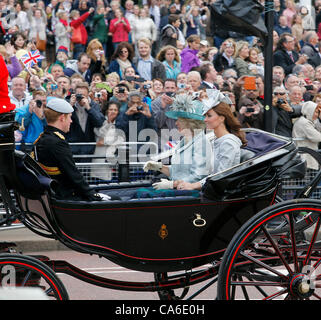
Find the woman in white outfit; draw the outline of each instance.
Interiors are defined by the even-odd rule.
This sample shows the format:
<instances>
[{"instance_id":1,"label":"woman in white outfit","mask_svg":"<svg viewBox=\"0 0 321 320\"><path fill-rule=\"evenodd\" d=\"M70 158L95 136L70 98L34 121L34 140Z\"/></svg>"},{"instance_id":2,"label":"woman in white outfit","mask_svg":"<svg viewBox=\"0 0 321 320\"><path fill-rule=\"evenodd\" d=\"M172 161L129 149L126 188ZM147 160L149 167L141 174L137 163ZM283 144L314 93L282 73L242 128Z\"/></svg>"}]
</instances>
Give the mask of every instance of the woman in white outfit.
<instances>
[{"instance_id":1,"label":"woman in white outfit","mask_svg":"<svg viewBox=\"0 0 321 320\"><path fill-rule=\"evenodd\" d=\"M107 108L106 113L106 119L102 126L102 127L93 129L96 135L96 148L94 154L94 158L92 161L94 164L91 171L91 177L109 181L112 180L112 168L105 163L108 162L112 163L115 158L115 152L117 148L121 143L125 141L125 137L121 130L116 129L115 124L116 119L119 113L119 104L116 102L110 102ZM104 163L101 165L97 165L97 163ZM102 157L96 160L95 157Z\"/></svg>"},{"instance_id":2,"label":"woman in white outfit","mask_svg":"<svg viewBox=\"0 0 321 320\"><path fill-rule=\"evenodd\" d=\"M139 19L132 20L131 28L132 27L131 33L132 35L132 42L137 45L137 41L142 38L147 38L152 42L156 41L157 37L157 29L155 24L153 20L149 17L148 18L147 12L145 8L141 8L143 9L140 9L140 14Z\"/></svg>"},{"instance_id":3,"label":"woman in white outfit","mask_svg":"<svg viewBox=\"0 0 321 320\"><path fill-rule=\"evenodd\" d=\"M41 9L37 8L37 10L36 8L33 14L32 11L28 11L27 15L30 24L29 39L29 40L36 41L38 36L40 40L47 40L46 32L47 24L47 18L45 12Z\"/></svg>"},{"instance_id":4,"label":"woman in white outfit","mask_svg":"<svg viewBox=\"0 0 321 320\"><path fill-rule=\"evenodd\" d=\"M68 16L67 12L63 11L61 11L57 13L57 17L59 21L56 25L55 29L56 45L56 49L57 51L60 46L63 46L67 48L69 53L70 49L70 40L71 28L68 23Z\"/></svg>"},{"instance_id":5,"label":"woman in white outfit","mask_svg":"<svg viewBox=\"0 0 321 320\"><path fill-rule=\"evenodd\" d=\"M303 103L301 111L302 115L293 125L292 134L293 138L299 139L296 141L297 147L307 147L314 150L318 150L318 146L321 141L321 105L310 101ZM319 166L315 159L311 156L307 154L302 154L301 157L306 160L308 169L319 170Z\"/></svg>"}]
</instances>

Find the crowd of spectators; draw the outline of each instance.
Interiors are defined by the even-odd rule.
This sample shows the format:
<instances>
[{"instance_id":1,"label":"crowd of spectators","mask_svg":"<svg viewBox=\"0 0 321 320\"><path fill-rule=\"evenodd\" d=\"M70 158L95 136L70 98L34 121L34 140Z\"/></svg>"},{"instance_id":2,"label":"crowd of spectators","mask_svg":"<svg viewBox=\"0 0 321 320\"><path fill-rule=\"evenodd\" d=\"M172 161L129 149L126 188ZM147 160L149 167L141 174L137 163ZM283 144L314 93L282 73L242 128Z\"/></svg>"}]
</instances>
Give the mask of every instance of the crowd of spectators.
<instances>
[{"instance_id":1,"label":"crowd of spectators","mask_svg":"<svg viewBox=\"0 0 321 320\"><path fill-rule=\"evenodd\" d=\"M134 135L136 141L146 141L146 134L141 134L145 128L155 133L160 152L175 145L175 121L165 116L177 94L188 92L195 99L200 99L207 89L218 90L229 96L232 102L231 108L243 126L264 129L264 67L263 45L259 38L244 35L222 29L210 30L210 5L216 0L144 0L140 1L126 0L39 0L0 0L0 54L4 57L9 73L9 97L16 106L16 120L21 124L16 133L17 148L28 149L38 138L46 124L42 110L51 96L60 97L70 102L74 109L70 131L66 138L73 143L73 154L112 157L118 144L124 141L131 141ZM274 0L272 128L275 133L285 136L298 138L302 146L305 140L314 140L314 146L321 141L320 105L321 96L321 0L315 0L312 7L308 8L290 0ZM20 60L23 55L37 49L44 58L31 68L26 68ZM300 118L309 119L308 124Z\"/></svg>"}]
</instances>

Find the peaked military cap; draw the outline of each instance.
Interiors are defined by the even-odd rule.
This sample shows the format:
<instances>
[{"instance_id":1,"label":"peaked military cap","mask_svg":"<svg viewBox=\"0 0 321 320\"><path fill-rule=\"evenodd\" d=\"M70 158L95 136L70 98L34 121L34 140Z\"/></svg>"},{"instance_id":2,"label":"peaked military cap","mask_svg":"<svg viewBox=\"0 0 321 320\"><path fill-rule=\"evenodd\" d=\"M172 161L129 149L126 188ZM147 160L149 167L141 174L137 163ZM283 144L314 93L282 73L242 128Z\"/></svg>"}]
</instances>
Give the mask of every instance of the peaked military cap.
<instances>
[{"instance_id":1,"label":"peaked military cap","mask_svg":"<svg viewBox=\"0 0 321 320\"><path fill-rule=\"evenodd\" d=\"M46 107L51 109L57 112L66 114L71 113L74 111L73 107L68 102L63 99L59 98L52 98L47 102Z\"/></svg>"}]
</instances>

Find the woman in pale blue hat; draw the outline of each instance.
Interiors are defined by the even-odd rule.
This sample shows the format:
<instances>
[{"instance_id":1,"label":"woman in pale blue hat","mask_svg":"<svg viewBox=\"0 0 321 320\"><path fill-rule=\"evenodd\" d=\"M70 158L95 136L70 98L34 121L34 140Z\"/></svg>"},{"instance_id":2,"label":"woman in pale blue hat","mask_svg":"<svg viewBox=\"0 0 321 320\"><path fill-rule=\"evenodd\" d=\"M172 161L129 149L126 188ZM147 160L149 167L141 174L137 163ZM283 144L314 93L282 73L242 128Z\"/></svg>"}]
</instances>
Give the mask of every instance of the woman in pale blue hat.
<instances>
[{"instance_id":1,"label":"woman in pale blue hat","mask_svg":"<svg viewBox=\"0 0 321 320\"><path fill-rule=\"evenodd\" d=\"M213 130L215 135L213 150L214 156L213 164L214 168L212 174L223 171L240 163L241 147L246 145L245 133L241 131L240 132L241 126L237 118L233 114L230 106L232 103L229 98L217 90L207 90L209 99L203 100L205 117L204 121L208 130ZM177 189L186 190L200 190L207 179L205 178L193 183L186 180L177 183Z\"/></svg>"},{"instance_id":2,"label":"woman in pale blue hat","mask_svg":"<svg viewBox=\"0 0 321 320\"><path fill-rule=\"evenodd\" d=\"M173 153L170 166L165 165L160 162L148 161L145 165L143 170L147 171L151 170L163 172L170 179L161 179L161 182L153 184L154 189L175 189L179 181L186 181L191 183L199 181L209 175L213 171L212 150L211 144L205 134L205 129L203 104L197 100L193 100L192 96L187 94L181 94L176 96L172 105L170 111L166 112L166 116L176 120L176 124L178 131L184 136L176 146Z\"/></svg>"}]
</instances>

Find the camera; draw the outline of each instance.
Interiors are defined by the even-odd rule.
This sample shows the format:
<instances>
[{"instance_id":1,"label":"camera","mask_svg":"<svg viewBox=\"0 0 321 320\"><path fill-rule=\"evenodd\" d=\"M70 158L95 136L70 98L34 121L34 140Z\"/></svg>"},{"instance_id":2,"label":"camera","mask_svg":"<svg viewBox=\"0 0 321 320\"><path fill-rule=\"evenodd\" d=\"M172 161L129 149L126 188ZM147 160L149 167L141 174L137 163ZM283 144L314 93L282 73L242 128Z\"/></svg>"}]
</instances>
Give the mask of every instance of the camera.
<instances>
[{"instance_id":1,"label":"camera","mask_svg":"<svg viewBox=\"0 0 321 320\"><path fill-rule=\"evenodd\" d=\"M252 107L247 107L246 110L247 113L251 113L255 111L256 110Z\"/></svg>"},{"instance_id":2,"label":"camera","mask_svg":"<svg viewBox=\"0 0 321 320\"><path fill-rule=\"evenodd\" d=\"M195 100L199 99L200 95L200 92L193 92L192 95L192 99Z\"/></svg>"},{"instance_id":3,"label":"camera","mask_svg":"<svg viewBox=\"0 0 321 320\"><path fill-rule=\"evenodd\" d=\"M95 98L101 98L101 93L99 92L95 92L95 96L94 94Z\"/></svg>"},{"instance_id":4,"label":"camera","mask_svg":"<svg viewBox=\"0 0 321 320\"><path fill-rule=\"evenodd\" d=\"M127 81L131 82L136 80L136 77L131 76L127 76L126 78L126 82Z\"/></svg>"},{"instance_id":5,"label":"camera","mask_svg":"<svg viewBox=\"0 0 321 320\"><path fill-rule=\"evenodd\" d=\"M76 98L77 102L79 102L83 99L83 95L81 94L76 94Z\"/></svg>"},{"instance_id":6,"label":"camera","mask_svg":"<svg viewBox=\"0 0 321 320\"><path fill-rule=\"evenodd\" d=\"M139 111L143 111L144 107L142 106L138 106L137 109Z\"/></svg>"},{"instance_id":7,"label":"camera","mask_svg":"<svg viewBox=\"0 0 321 320\"><path fill-rule=\"evenodd\" d=\"M125 93L125 88L121 87L119 87L118 92L119 93Z\"/></svg>"},{"instance_id":8,"label":"camera","mask_svg":"<svg viewBox=\"0 0 321 320\"><path fill-rule=\"evenodd\" d=\"M312 90L314 89L313 85L306 85L305 87L307 91Z\"/></svg>"},{"instance_id":9,"label":"camera","mask_svg":"<svg viewBox=\"0 0 321 320\"><path fill-rule=\"evenodd\" d=\"M175 95L175 93L173 92L165 92L165 94L169 97L174 97Z\"/></svg>"},{"instance_id":10,"label":"camera","mask_svg":"<svg viewBox=\"0 0 321 320\"><path fill-rule=\"evenodd\" d=\"M145 84L147 85L143 85L143 89L147 90L151 88L151 85L149 84Z\"/></svg>"},{"instance_id":11,"label":"camera","mask_svg":"<svg viewBox=\"0 0 321 320\"><path fill-rule=\"evenodd\" d=\"M276 103L278 105L284 104L286 102L282 99L278 99Z\"/></svg>"},{"instance_id":12,"label":"camera","mask_svg":"<svg viewBox=\"0 0 321 320\"><path fill-rule=\"evenodd\" d=\"M43 107L42 106L42 102L43 101L39 100L34 101L36 102L36 106L39 108Z\"/></svg>"}]
</instances>

